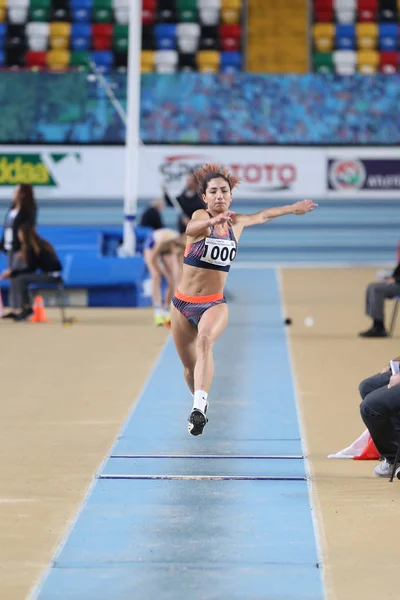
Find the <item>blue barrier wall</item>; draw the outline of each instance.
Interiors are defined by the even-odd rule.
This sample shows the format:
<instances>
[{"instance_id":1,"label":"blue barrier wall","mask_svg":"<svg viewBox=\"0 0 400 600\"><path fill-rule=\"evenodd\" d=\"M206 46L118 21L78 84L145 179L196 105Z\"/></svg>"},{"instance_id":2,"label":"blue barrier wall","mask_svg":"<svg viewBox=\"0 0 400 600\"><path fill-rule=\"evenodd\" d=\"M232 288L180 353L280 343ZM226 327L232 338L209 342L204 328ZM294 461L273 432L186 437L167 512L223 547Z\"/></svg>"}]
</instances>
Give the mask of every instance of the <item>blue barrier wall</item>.
<instances>
[{"instance_id":1,"label":"blue barrier wall","mask_svg":"<svg viewBox=\"0 0 400 600\"><path fill-rule=\"evenodd\" d=\"M356 145L360 144L395 145L400 142L400 75L390 75L340 77L332 75L263 75L251 74L221 75L182 73L174 75L146 74L142 75L141 121L141 138L146 143L269 144L327 145L334 144ZM38 72L0 72L0 143L103 143L124 144L125 129L105 93L93 76L83 72L54 73ZM116 97L126 107L126 74L116 73L107 76Z\"/></svg>"},{"instance_id":2,"label":"blue barrier wall","mask_svg":"<svg viewBox=\"0 0 400 600\"><path fill-rule=\"evenodd\" d=\"M122 238L122 227L112 227L101 229L94 226L81 227L67 226L39 226L39 233L54 246L63 266L63 278L66 291L80 289L85 291L87 295L87 305L92 307L103 306L142 307L151 305L151 299L144 286L149 275L141 253L144 241L151 230L143 227L136 227L137 250L139 255L131 258L118 258L115 254L116 247ZM3 294L3 302L8 303L9 280L0 280L0 289ZM6 256L0 252L0 271L6 268Z\"/></svg>"}]
</instances>

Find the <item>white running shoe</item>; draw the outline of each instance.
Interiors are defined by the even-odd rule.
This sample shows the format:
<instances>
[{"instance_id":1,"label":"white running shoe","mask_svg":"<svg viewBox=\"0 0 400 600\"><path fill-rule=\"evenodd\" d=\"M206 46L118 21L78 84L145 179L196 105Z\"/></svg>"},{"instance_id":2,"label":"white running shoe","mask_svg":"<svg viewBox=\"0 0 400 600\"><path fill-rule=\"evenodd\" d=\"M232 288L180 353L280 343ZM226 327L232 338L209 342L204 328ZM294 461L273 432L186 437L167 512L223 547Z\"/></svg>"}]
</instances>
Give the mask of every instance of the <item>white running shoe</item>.
<instances>
[{"instance_id":1,"label":"white running shoe","mask_svg":"<svg viewBox=\"0 0 400 600\"><path fill-rule=\"evenodd\" d=\"M390 463L386 458L381 462L374 468L374 472L377 477L381 477L390 478L393 469L393 465L394 464Z\"/></svg>"}]
</instances>

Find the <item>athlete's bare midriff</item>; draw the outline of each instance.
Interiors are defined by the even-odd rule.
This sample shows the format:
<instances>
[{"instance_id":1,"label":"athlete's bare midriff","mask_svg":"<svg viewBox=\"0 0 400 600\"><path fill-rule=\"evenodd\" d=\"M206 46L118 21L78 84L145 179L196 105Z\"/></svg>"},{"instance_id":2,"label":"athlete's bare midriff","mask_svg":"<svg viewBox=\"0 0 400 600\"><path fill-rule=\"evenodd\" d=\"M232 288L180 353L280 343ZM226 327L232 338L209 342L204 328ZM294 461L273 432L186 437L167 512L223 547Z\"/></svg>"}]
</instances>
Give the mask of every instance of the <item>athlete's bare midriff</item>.
<instances>
[{"instance_id":1,"label":"athlete's bare midriff","mask_svg":"<svg viewBox=\"0 0 400 600\"><path fill-rule=\"evenodd\" d=\"M213 294L217 294L223 292L228 273L220 271L199 268L184 264L183 267L182 278L178 288L182 294L193 296L205 296Z\"/></svg>"}]
</instances>

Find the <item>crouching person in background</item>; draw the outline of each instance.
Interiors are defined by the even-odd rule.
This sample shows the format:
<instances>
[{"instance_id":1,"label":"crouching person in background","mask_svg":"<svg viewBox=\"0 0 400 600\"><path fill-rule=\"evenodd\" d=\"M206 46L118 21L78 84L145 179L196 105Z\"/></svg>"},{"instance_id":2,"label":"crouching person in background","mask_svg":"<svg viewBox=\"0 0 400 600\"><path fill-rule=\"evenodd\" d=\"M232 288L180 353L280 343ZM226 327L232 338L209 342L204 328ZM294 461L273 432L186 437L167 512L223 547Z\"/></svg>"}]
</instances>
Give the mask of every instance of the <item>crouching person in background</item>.
<instances>
[{"instance_id":1,"label":"crouching person in background","mask_svg":"<svg viewBox=\"0 0 400 600\"><path fill-rule=\"evenodd\" d=\"M152 284L152 304L154 311L154 318L156 326L170 325L170 307L173 294L179 281L183 259L183 255L185 244L185 236L181 236L178 232L167 228L162 228L151 233L145 241L143 248L143 256L151 278ZM162 297L162 278L166 278L167 286L164 301Z\"/></svg>"},{"instance_id":2,"label":"crouching person in background","mask_svg":"<svg viewBox=\"0 0 400 600\"><path fill-rule=\"evenodd\" d=\"M7 269L0 275L1 279L10 278L10 285L12 294L17 304L16 308L21 311L9 315L16 321L23 321L29 318L33 313L31 296L29 292L29 285L34 284L51 283L61 277L62 270L62 266L52 245L38 235L34 227L30 224L26 223L18 230L18 235L21 245L21 249L20 254L26 265L22 268Z\"/></svg>"}]
</instances>

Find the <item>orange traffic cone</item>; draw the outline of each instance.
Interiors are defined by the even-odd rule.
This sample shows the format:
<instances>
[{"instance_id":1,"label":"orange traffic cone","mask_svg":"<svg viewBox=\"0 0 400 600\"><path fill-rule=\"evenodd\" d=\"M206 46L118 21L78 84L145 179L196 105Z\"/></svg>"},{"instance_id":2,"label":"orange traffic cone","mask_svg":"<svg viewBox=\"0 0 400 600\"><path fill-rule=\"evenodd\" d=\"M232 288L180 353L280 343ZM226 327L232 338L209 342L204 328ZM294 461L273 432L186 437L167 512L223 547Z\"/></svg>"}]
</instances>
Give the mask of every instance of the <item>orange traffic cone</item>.
<instances>
[{"instance_id":1,"label":"orange traffic cone","mask_svg":"<svg viewBox=\"0 0 400 600\"><path fill-rule=\"evenodd\" d=\"M380 458L380 454L377 449L371 437L372 436L369 436L369 440L361 454L358 456L354 456L353 460L377 460Z\"/></svg>"},{"instance_id":2,"label":"orange traffic cone","mask_svg":"<svg viewBox=\"0 0 400 600\"><path fill-rule=\"evenodd\" d=\"M30 320L32 322L48 322L45 311L43 299L41 296L37 296L34 298L33 309L33 314Z\"/></svg>"}]
</instances>

